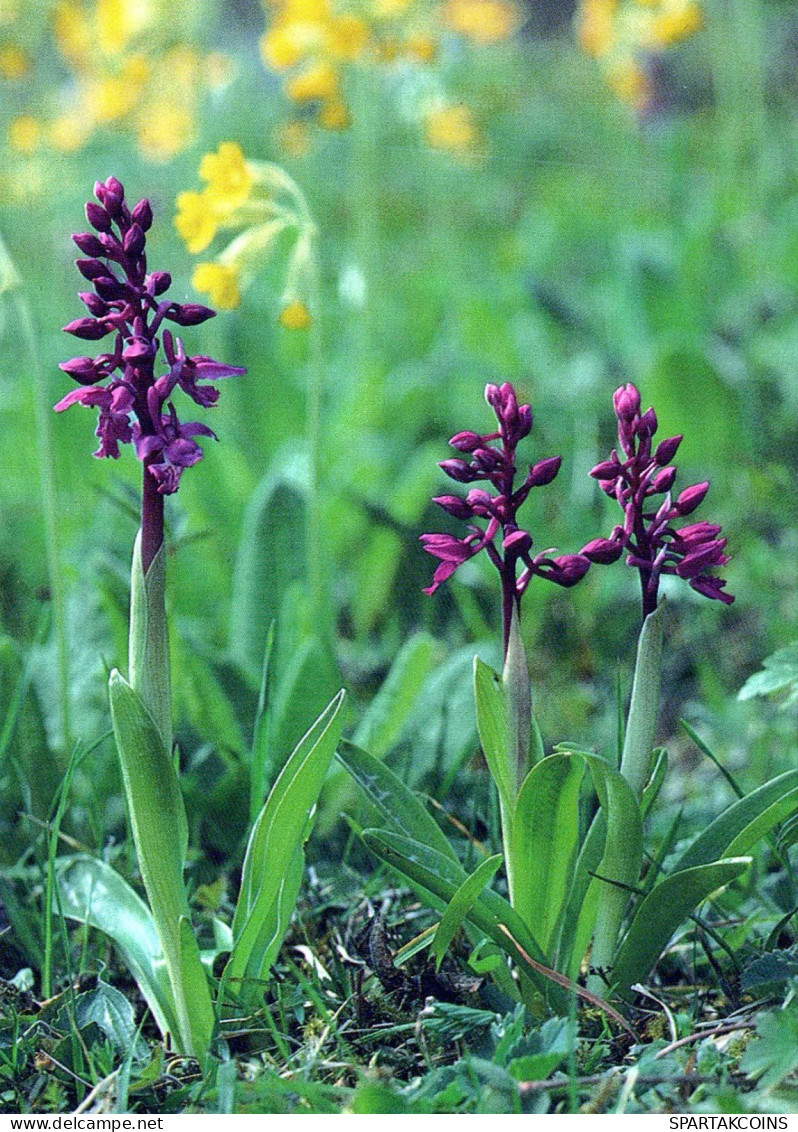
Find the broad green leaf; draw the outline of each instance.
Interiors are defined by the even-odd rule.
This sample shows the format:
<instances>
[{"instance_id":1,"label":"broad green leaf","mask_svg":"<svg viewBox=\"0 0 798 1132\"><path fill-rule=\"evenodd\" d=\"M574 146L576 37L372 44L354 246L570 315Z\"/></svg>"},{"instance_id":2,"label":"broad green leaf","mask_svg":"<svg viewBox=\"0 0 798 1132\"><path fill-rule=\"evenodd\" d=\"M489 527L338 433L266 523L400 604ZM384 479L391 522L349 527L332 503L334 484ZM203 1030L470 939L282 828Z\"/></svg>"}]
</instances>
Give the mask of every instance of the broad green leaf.
<instances>
[{"instance_id":1,"label":"broad green leaf","mask_svg":"<svg viewBox=\"0 0 798 1132\"><path fill-rule=\"evenodd\" d=\"M138 695L115 669L109 680L111 712L135 846L140 869L168 968L178 1022L176 1037L183 1052L201 1056L208 1047L215 1023L209 990L195 941L193 950L187 948L180 920L190 917L183 876L188 836L186 816L174 762L160 731Z\"/></svg>"},{"instance_id":2,"label":"broad green leaf","mask_svg":"<svg viewBox=\"0 0 798 1132\"><path fill-rule=\"evenodd\" d=\"M253 728L253 738L250 762L250 821L254 822L265 799L268 768L269 742L271 729L272 703L274 677L273 668L273 657L276 628L276 622L272 621L268 630L264 652L258 701Z\"/></svg>"},{"instance_id":3,"label":"broad green leaf","mask_svg":"<svg viewBox=\"0 0 798 1132\"><path fill-rule=\"evenodd\" d=\"M433 668L439 649L438 643L426 633L416 633L406 642L395 659L388 674L364 715L353 738L353 742L359 746L367 749L378 758L384 757L400 738L407 722Z\"/></svg>"},{"instance_id":4,"label":"broad green leaf","mask_svg":"<svg viewBox=\"0 0 798 1132\"><path fill-rule=\"evenodd\" d=\"M235 564L231 605L230 650L234 660L256 680L261 665L269 626L277 617L284 592L294 580L304 576L306 565L306 490L294 480L279 472L267 475L256 490L246 510Z\"/></svg>"},{"instance_id":5,"label":"broad green leaf","mask_svg":"<svg viewBox=\"0 0 798 1132\"><path fill-rule=\"evenodd\" d=\"M682 870L672 874L658 884L639 905L612 969L611 981L619 995L626 996L634 983L646 979L681 922L708 897L742 875L752 862L749 857L727 859Z\"/></svg>"},{"instance_id":6,"label":"broad green leaf","mask_svg":"<svg viewBox=\"0 0 798 1132\"><path fill-rule=\"evenodd\" d=\"M148 1044L138 1037L134 1006L115 988L99 979L95 989L77 995L74 1001L74 1024L80 1029L93 1024L126 1056L146 1061L149 1055ZM64 1027L69 1028L70 1020L65 1009L62 1013Z\"/></svg>"},{"instance_id":7,"label":"broad green leaf","mask_svg":"<svg viewBox=\"0 0 798 1132\"><path fill-rule=\"evenodd\" d=\"M621 763L621 772L632 787L637 797L641 797L648 778L658 718L662 658L664 602L646 618L639 639L633 685Z\"/></svg>"},{"instance_id":8,"label":"broad green leaf","mask_svg":"<svg viewBox=\"0 0 798 1132\"><path fill-rule=\"evenodd\" d=\"M273 907L296 852L308 828L309 817L316 802L340 736L345 693L341 690L299 743L280 774L252 830L243 867L241 887L233 924L234 945L226 973L228 978L240 979L247 975L254 977L254 968L260 968L264 953L262 945L265 924L272 923Z\"/></svg>"},{"instance_id":9,"label":"broad green leaf","mask_svg":"<svg viewBox=\"0 0 798 1132\"><path fill-rule=\"evenodd\" d=\"M172 751L172 710L169 641L165 605L165 546L161 544L145 575L142 567L141 550L141 531L135 541L132 564L129 648L129 685L138 695L160 731L166 751Z\"/></svg>"},{"instance_id":10,"label":"broad green leaf","mask_svg":"<svg viewBox=\"0 0 798 1132\"><path fill-rule=\"evenodd\" d=\"M493 878L501 865L503 859L500 853L484 860L456 891L452 897L437 928L431 947L436 960L436 969L439 969L446 951L480 895Z\"/></svg>"},{"instance_id":11,"label":"broad green leaf","mask_svg":"<svg viewBox=\"0 0 798 1132\"><path fill-rule=\"evenodd\" d=\"M339 743L336 756L339 761L348 771L393 831L426 845L454 861L457 857L447 838L415 794L380 760L344 739Z\"/></svg>"},{"instance_id":12,"label":"broad green leaf","mask_svg":"<svg viewBox=\"0 0 798 1132\"><path fill-rule=\"evenodd\" d=\"M597 925L601 927L601 950L608 950L615 945L609 939L615 932L615 940L630 894L623 886L635 886L638 881L642 857L643 832L640 810L631 787L624 777L608 763L593 752L573 751L587 762L601 807L590 826L578 857L563 919L558 954L558 967L575 978Z\"/></svg>"},{"instance_id":13,"label":"broad green leaf","mask_svg":"<svg viewBox=\"0 0 798 1132\"><path fill-rule=\"evenodd\" d=\"M681 870L697 865L707 864L725 857L744 854L760 838L798 809L798 770L786 772L750 793L729 807L704 830L681 855L675 867Z\"/></svg>"},{"instance_id":14,"label":"broad green leaf","mask_svg":"<svg viewBox=\"0 0 798 1132\"><path fill-rule=\"evenodd\" d=\"M269 720L269 740L267 780L273 781L299 742L323 712L341 684L337 663L329 647L319 638L312 636L301 640L286 666L281 669L276 685Z\"/></svg>"},{"instance_id":15,"label":"broad green leaf","mask_svg":"<svg viewBox=\"0 0 798 1132\"><path fill-rule=\"evenodd\" d=\"M493 779L497 787L502 805L509 815L513 814L517 787L517 767L509 752L510 737L508 731L506 701L501 677L477 656L474 656L474 680L477 726L482 749Z\"/></svg>"},{"instance_id":16,"label":"broad green leaf","mask_svg":"<svg viewBox=\"0 0 798 1132\"><path fill-rule=\"evenodd\" d=\"M529 772L518 795L512 828L511 852L513 856L512 870L515 879L514 908L533 931L544 952L548 954L559 924L578 848L580 823L579 804L580 790L586 763L579 755L558 753L542 759Z\"/></svg>"},{"instance_id":17,"label":"broad green leaf","mask_svg":"<svg viewBox=\"0 0 798 1132\"><path fill-rule=\"evenodd\" d=\"M122 960L135 980L162 1033L177 1033L177 1020L171 988L165 966L159 960L162 956L161 944L152 914L143 901L117 872L102 860L86 856L78 856L61 864L56 874L60 911L65 916L103 932L115 945Z\"/></svg>"}]
</instances>

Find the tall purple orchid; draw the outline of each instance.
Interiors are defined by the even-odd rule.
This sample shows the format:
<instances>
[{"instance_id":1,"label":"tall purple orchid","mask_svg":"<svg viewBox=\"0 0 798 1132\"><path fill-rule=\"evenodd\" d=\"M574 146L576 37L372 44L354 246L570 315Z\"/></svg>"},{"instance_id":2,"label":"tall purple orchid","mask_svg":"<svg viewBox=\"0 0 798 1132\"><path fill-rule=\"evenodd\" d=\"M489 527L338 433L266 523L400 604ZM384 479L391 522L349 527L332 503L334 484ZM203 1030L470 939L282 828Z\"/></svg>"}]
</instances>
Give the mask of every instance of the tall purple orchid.
<instances>
[{"instance_id":1,"label":"tall purple orchid","mask_svg":"<svg viewBox=\"0 0 798 1132\"><path fill-rule=\"evenodd\" d=\"M158 335L165 319L183 327L195 326L214 316L216 311L198 304L180 304L161 298L171 285L171 275L166 271L147 272L146 235L154 219L150 203L145 198L131 210L126 203L123 185L113 176L94 186L95 201L86 203L86 216L94 231L73 235L74 242L87 258L78 259L75 265L94 290L79 293L90 314L68 324L63 330L85 341L97 341L113 333L113 352L73 358L59 367L82 386L68 394L54 408L60 412L76 403L99 408L97 457L119 458L119 444L131 443L144 467L143 484L141 554L145 573L163 541L163 496L177 491L183 471L197 463L204 453L194 437L216 435L201 422L181 423L171 398L177 386L202 407L212 407L220 397L217 389L202 382L246 373L243 367L229 366L202 355L187 357L182 341L165 328L160 342ZM156 378L156 363L161 343L168 370Z\"/></svg>"},{"instance_id":2,"label":"tall purple orchid","mask_svg":"<svg viewBox=\"0 0 798 1132\"><path fill-rule=\"evenodd\" d=\"M488 383L484 396L497 417L498 430L487 434L465 431L453 436L449 443L459 452L472 458L470 462L462 457L445 460L439 465L451 479L464 484L486 481L494 488L496 495L482 488L472 488L465 497L446 495L433 499L447 513L460 520L480 519L487 522L486 528L472 524L465 539L448 534L425 534L420 537L425 550L440 560L432 584L424 591L431 594L465 562L484 549L498 570L502 581L504 642L507 652L513 611L534 576L539 576L564 587L574 586L586 574L592 562L610 563L620 556L622 548L615 540L595 539L578 554L558 555L553 547L533 555L533 536L519 525L518 512L533 488L550 484L559 472L561 456L549 457L532 465L520 486L515 486L517 474L516 446L531 432L533 419L530 405L519 405L514 387L507 382L499 386Z\"/></svg>"},{"instance_id":3,"label":"tall purple orchid","mask_svg":"<svg viewBox=\"0 0 798 1132\"><path fill-rule=\"evenodd\" d=\"M625 524L615 527L610 541L629 551L626 562L639 571L642 590L644 619L657 608L659 585L662 574L676 575L687 580L693 589L707 597L730 605L735 598L725 591L726 581L710 572L729 563L719 525L701 521L678 528L673 525L694 512L706 497L710 484L703 482L687 487L673 500L671 492L678 470L670 463L684 438L679 435L662 440L653 450L653 438L659 425L653 407L641 414L641 395L636 386L629 383L616 390L614 397L620 446L626 458L622 460L617 450L613 450L610 459L597 465L591 472L607 495L616 499L625 512ZM651 500L660 495L665 497L658 506Z\"/></svg>"}]
</instances>

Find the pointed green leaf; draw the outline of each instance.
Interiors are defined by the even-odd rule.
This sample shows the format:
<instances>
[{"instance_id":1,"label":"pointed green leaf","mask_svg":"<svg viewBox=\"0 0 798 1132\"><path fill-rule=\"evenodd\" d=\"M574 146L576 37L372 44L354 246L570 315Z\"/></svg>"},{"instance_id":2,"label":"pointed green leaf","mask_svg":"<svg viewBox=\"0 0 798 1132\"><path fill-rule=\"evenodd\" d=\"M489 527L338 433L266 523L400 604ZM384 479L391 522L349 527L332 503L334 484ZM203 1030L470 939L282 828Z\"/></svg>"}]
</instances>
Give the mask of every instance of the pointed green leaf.
<instances>
[{"instance_id":1,"label":"pointed green leaf","mask_svg":"<svg viewBox=\"0 0 798 1132\"><path fill-rule=\"evenodd\" d=\"M353 739L355 744L368 750L378 758L382 758L398 741L431 672L439 649L438 643L426 633L416 633L407 640L396 657L387 676L363 716Z\"/></svg>"},{"instance_id":2,"label":"pointed green leaf","mask_svg":"<svg viewBox=\"0 0 798 1132\"><path fill-rule=\"evenodd\" d=\"M174 762L159 729L139 696L115 669L109 679L111 712L134 841L142 877L168 969L178 1022L175 1038L183 1052L201 1057L207 1049L215 1024L215 1019L208 986L197 948L193 951L186 948L180 921L190 915L183 877L188 835L186 816Z\"/></svg>"},{"instance_id":3,"label":"pointed green leaf","mask_svg":"<svg viewBox=\"0 0 798 1132\"><path fill-rule=\"evenodd\" d=\"M514 602L507 649L502 676L502 685L507 716L507 731L509 743L508 756L511 762L511 779L515 784L515 791L530 767L530 741L532 730L531 688L527 661L520 629L518 610ZM536 732L536 743L540 741L539 731Z\"/></svg>"},{"instance_id":4,"label":"pointed green leaf","mask_svg":"<svg viewBox=\"0 0 798 1132\"><path fill-rule=\"evenodd\" d=\"M393 831L424 844L455 861L457 857L447 838L416 796L383 762L354 744L344 740L339 743L336 755L338 761L346 768Z\"/></svg>"},{"instance_id":5,"label":"pointed green leaf","mask_svg":"<svg viewBox=\"0 0 798 1132\"><path fill-rule=\"evenodd\" d=\"M774 827L798 809L798 770L786 772L750 793L730 806L697 837L679 858L676 868L681 870L730 856L743 854Z\"/></svg>"},{"instance_id":6,"label":"pointed green leaf","mask_svg":"<svg viewBox=\"0 0 798 1132\"><path fill-rule=\"evenodd\" d=\"M478 733L485 758L499 793L500 799L508 814L512 815L515 803L517 784L517 766L509 755L508 717L502 679L476 655L474 661L474 684Z\"/></svg>"},{"instance_id":7,"label":"pointed green leaf","mask_svg":"<svg viewBox=\"0 0 798 1132\"><path fill-rule=\"evenodd\" d=\"M611 980L618 994L625 997L634 983L646 979L681 922L704 900L742 875L752 862L749 857L727 859L685 869L670 875L656 886L639 906L613 966Z\"/></svg>"},{"instance_id":8,"label":"pointed green leaf","mask_svg":"<svg viewBox=\"0 0 798 1132\"><path fill-rule=\"evenodd\" d=\"M436 959L436 970L440 969L445 953L463 922L470 912L480 895L496 874L503 861L502 855L498 854L485 859L454 893L438 926L430 947Z\"/></svg>"},{"instance_id":9,"label":"pointed green leaf","mask_svg":"<svg viewBox=\"0 0 798 1132\"><path fill-rule=\"evenodd\" d=\"M558 753L542 759L529 772L518 795L512 829L513 872L516 880L514 906L525 922L534 932L544 952L548 954L561 917L578 848L580 823L579 801L586 761L577 755Z\"/></svg>"},{"instance_id":10,"label":"pointed green leaf","mask_svg":"<svg viewBox=\"0 0 798 1132\"><path fill-rule=\"evenodd\" d=\"M249 963L259 967L263 953L260 943L266 922L271 923L272 910L297 849L306 835L310 814L315 805L340 736L345 693L341 690L301 740L280 774L252 830L243 867L241 887L233 924L234 944L227 972L228 977L239 979L253 974Z\"/></svg>"}]
</instances>

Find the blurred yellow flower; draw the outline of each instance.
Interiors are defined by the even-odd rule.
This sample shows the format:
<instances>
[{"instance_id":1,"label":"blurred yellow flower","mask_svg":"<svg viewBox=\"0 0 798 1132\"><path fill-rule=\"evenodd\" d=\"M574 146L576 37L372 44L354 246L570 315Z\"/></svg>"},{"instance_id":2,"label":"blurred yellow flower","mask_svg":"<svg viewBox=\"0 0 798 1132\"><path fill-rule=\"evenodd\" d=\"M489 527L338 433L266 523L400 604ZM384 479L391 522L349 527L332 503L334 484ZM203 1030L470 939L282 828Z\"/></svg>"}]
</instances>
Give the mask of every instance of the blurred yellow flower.
<instances>
[{"instance_id":1,"label":"blurred yellow flower","mask_svg":"<svg viewBox=\"0 0 798 1132\"><path fill-rule=\"evenodd\" d=\"M318 114L319 124L326 129L334 131L346 129L350 123L350 118L348 108L345 102L341 98L330 100L324 103Z\"/></svg>"},{"instance_id":2,"label":"blurred yellow flower","mask_svg":"<svg viewBox=\"0 0 798 1132\"><path fill-rule=\"evenodd\" d=\"M69 113L60 116L50 123L47 133L48 143L57 150L66 153L73 153L78 151L85 143L92 129L84 116L78 113Z\"/></svg>"},{"instance_id":3,"label":"blurred yellow flower","mask_svg":"<svg viewBox=\"0 0 798 1132\"><path fill-rule=\"evenodd\" d=\"M239 286L238 269L235 265L227 265L216 262L209 262L198 265L192 278L192 284L196 290L209 296L211 304L216 308L222 310L229 310L237 308L241 302L241 295Z\"/></svg>"},{"instance_id":4,"label":"blurred yellow flower","mask_svg":"<svg viewBox=\"0 0 798 1132\"><path fill-rule=\"evenodd\" d=\"M199 172L200 178L208 183L204 193L213 203L216 209L232 210L245 202L250 194L253 182L253 175L247 164L241 146L232 142L222 142L216 153L206 154L201 160Z\"/></svg>"},{"instance_id":5,"label":"blurred yellow flower","mask_svg":"<svg viewBox=\"0 0 798 1132\"><path fill-rule=\"evenodd\" d=\"M288 79L285 89L288 96L292 101L301 103L319 100L323 101L335 98L339 92L339 80L337 71L331 63L322 62L314 64Z\"/></svg>"},{"instance_id":6,"label":"blurred yellow flower","mask_svg":"<svg viewBox=\"0 0 798 1132\"><path fill-rule=\"evenodd\" d=\"M284 307L278 319L284 328L291 330L304 330L310 327L312 321L312 317L305 303L298 299L294 299Z\"/></svg>"},{"instance_id":7,"label":"blurred yellow flower","mask_svg":"<svg viewBox=\"0 0 798 1132\"><path fill-rule=\"evenodd\" d=\"M645 66L646 53L661 51L681 42L699 31L703 25L703 13L699 0L581 0L577 24L579 40L583 49L601 63L608 85L624 102L637 109L644 109L649 102L652 94Z\"/></svg>"},{"instance_id":8,"label":"blurred yellow flower","mask_svg":"<svg viewBox=\"0 0 798 1132\"><path fill-rule=\"evenodd\" d=\"M474 149L479 141L479 134L470 107L464 104L452 104L429 111L425 120L426 141L433 148L458 153L465 153Z\"/></svg>"},{"instance_id":9,"label":"blurred yellow flower","mask_svg":"<svg viewBox=\"0 0 798 1132\"><path fill-rule=\"evenodd\" d=\"M484 45L507 39L517 30L520 21L518 10L510 0L448 0L444 10L445 21L452 29L468 37L478 44Z\"/></svg>"},{"instance_id":10,"label":"blurred yellow flower","mask_svg":"<svg viewBox=\"0 0 798 1132\"><path fill-rule=\"evenodd\" d=\"M42 130L40 122L30 114L23 114L13 119L9 125L8 134L9 143L14 150L26 156L32 155L38 148L42 138Z\"/></svg>"},{"instance_id":11,"label":"blurred yellow flower","mask_svg":"<svg viewBox=\"0 0 798 1132\"><path fill-rule=\"evenodd\" d=\"M215 237L218 225L212 202L206 192L184 191L177 196L178 213L175 219L175 226L185 242L190 253L197 254L206 249Z\"/></svg>"},{"instance_id":12,"label":"blurred yellow flower","mask_svg":"<svg viewBox=\"0 0 798 1132\"><path fill-rule=\"evenodd\" d=\"M18 80L29 74L32 69L32 61L28 53L16 43L8 43L0 48L0 78L11 80Z\"/></svg>"}]
</instances>

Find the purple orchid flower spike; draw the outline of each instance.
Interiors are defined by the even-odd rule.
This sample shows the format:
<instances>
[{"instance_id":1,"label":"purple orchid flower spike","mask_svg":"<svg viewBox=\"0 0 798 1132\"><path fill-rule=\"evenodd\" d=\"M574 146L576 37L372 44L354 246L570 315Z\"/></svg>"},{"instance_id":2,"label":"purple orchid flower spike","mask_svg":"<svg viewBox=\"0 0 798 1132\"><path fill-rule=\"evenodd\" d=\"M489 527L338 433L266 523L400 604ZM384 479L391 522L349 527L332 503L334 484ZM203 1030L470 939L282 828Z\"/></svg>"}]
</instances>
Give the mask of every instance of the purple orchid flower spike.
<instances>
[{"instance_id":1,"label":"purple orchid flower spike","mask_svg":"<svg viewBox=\"0 0 798 1132\"><path fill-rule=\"evenodd\" d=\"M670 463L683 440L681 435L662 440L654 449L653 439L659 425L653 407L641 414L641 394L631 382L616 390L614 398L619 440L625 460L613 449L610 459L597 465L591 472L607 495L616 499L626 514L624 524L615 528L609 542L629 552L626 562L639 571L642 589L644 619L657 608L659 583L663 574L677 575L689 581L692 588L708 597L730 605L735 598L725 591L726 581L710 572L715 568L724 566L730 561L725 552L727 540L721 536L721 527L704 521L677 528L673 525L695 511L706 496L710 485L706 481L686 488L673 500L671 492L678 470ZM665 496L658 506L652 498L660 495ZM582 551L590 556L590 546Z\"/></svg>"},{"instance_id":2,"label":"purple orchid flower spike","mask_svg":"<svg viewBox=\"0 0 798 1132\"><path fill-rule=\"evenodd\" d=\"M86 217L96 233L78 233L72 239L87 258L77 260L76 267L94 289L79 294L90 315L70 322L63 330L85 341L98 341L113 334L113 352L74 358L59 367L81 385L54 406L59 413L76 403L99 409L97 457L119 458L119 444L132 444L144 467L142 514L142 561L145 572L163 541L163 496L177 491L183 471L202 459L202 449L193 438L198 435L216 438L212 430L200 423L181 424L171 398L177 386L201 407L213 407L220 393L213 385L199 383L245 374L244 367L229 366L202 355L188 358L182 341L165 328L162 332L162 344L168 370L156 378L156 364L161 341L158 336L165 319L181 327L195 326L216 315L214 310L198 304L179 304L161 297L172 284L168 271L147 272L146 235L153 222L152 208L145 198L131 210L126 203L123 185L111 176L94 187L96 200L86 204Z\"/></svg>"},{"instance_id":3,"label":"purple orchid flower spike","mask_svg":"<svg viewBox=\"0 0 798 1132\"><path fill-rule=\"evenodd\" d=\"M471 457L470 461L459 457L443 461L439 465L449 477L464 485L486 480L496 494L482 488L471 488L466 497L443 495L433 499L447 513L460 520L480 519L486 523L485 528L474 523L464 539L448 534L425 534L420 537L425 550L440 560L431 585L424 592L431 594L465 562L484 549L500 573L503 593L503 617L505 652L508 646L513 609L520 608L520 601L533 576L540 576L566 588L575 585L587 572L592 562L614 561L623 551L613 540L595 540L578 554L560 555L552 548L533 555L532 535L519 525L517 513L533 488L550 484L559 472L561 457L550 457L530 466L524 481L516 488L516 450L520 441L530 434L533 419L530 405L519 405L514 387L508 382L500 386L488 384L485 391L486 399L497 417L498 430L484 435L469 431L457 433L449 442L458 452Z\"/></svg>"}]
</instances>

